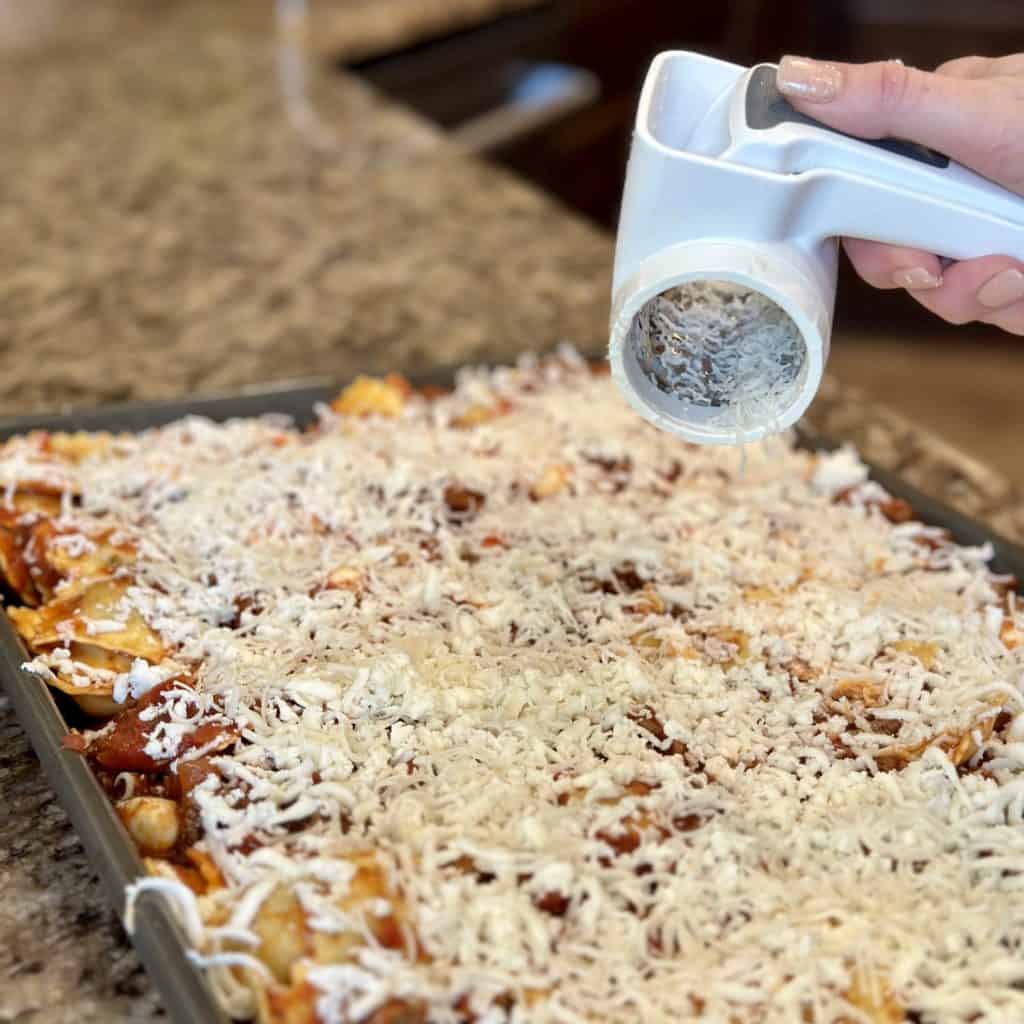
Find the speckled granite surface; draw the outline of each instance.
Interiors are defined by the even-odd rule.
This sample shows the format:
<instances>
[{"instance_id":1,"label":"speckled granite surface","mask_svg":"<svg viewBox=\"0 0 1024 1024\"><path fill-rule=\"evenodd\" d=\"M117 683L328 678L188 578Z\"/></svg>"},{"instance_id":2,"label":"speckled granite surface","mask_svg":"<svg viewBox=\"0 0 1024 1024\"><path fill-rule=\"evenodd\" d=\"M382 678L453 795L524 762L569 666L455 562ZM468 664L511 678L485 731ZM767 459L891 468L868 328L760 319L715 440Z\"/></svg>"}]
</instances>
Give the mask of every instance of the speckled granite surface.
<instances>
[{"instance_id":1,"label":"speckled granite surface","mask_svg":"<svg viewBox=\"0 0 1024 1024\"><path fill-rule=\"evenodd\" d=\"M71 827L44 778L22 732L10 712L6 698L0 694L0 889L5 894L0 904L0 1022L8 1024L44 1021L54 1024L98 1024L117 1021L144 1022L166 1019L156 996L108 906Z\"/></svg>"},{"instance_id":2,"label":"speckled granite surface","mask_svg":"<svg viewBox=\"0 0 1024 1024\"><path fill-rule=\"evenodd\" d=\"M468 358L487 358L572 337L592 349L602 341L606 311L609 241L581 221L497 170L466 159L427 124L385 104L354 79L335 73L311 74L308 95L299 89L293 50L283 54L293 100L283 98L271 21L245 14L241 30L213 3L154 4L150 26L102 36L83 27L84 44L24 47L0 63L0 95L5 96L0 172L6 194L0 215L5 243L0 249L0 412L78 402L228 388L255 381L405 365L414 368Z\"/></svg>"},{"instance_id":3,"label":"speckled granite surface","mask_svg":"<svg viewBox=\"0 0 1024 1024\"><path fill-rule=\"evenodd\" d=\"M0 6L0 92L3 96L0 225L0 412L214 390L314 374L343 378L358 369L419 368L495 358L568 339L594 352L603 345L611 241L510 177L459 155L431 127L386 104L350 77L314 74L310 107L283 103L268 4L152 1L144 7L94 1L70 20L67 0L37 0L28 19L14 19L11 5ZM149 1022L162 1013L20 731L0 699L0 1022ZM828 383L811 416L820 430L859 441L870 459L902 470L922 487L996 523L1005 533L1024 538L1019 496L1000 476Z\"/></svg>"}]
</instances>

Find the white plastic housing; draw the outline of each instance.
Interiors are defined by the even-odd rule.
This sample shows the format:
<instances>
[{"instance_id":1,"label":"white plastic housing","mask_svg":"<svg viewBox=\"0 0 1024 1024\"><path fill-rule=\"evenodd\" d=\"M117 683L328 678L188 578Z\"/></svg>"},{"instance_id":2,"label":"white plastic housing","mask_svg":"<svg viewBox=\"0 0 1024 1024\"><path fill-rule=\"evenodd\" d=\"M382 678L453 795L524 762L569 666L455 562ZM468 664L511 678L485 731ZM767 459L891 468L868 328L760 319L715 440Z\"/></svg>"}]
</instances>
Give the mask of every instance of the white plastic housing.
<instances>
[{"instance_id":1,"label":"white plastic housing","mask_svg":"<svg viewBox=\"0 0 1024 1024\"><path fill-rule=\"evenodd\" d=\"M730 444L757 440L770 431L790 426L802 415L818 391L828 354L836 287L838 236L852 236L918 247L956 260L995 252L1024 259L1024 202L1018 197L953 163L940 169L813 125L790 123L754 130L746 122L747 69L697 54L670 51L653 61L640 99L621 212L614 269L609 356L614 378L631 404L650 421L692 442ZM726 280L763 293L790 316L802 333L807 356L790 404L770 423L736 432L674 399L650 383L626 341L634 315L655 295L692 279Z\"/></svg>"}]
</instances>

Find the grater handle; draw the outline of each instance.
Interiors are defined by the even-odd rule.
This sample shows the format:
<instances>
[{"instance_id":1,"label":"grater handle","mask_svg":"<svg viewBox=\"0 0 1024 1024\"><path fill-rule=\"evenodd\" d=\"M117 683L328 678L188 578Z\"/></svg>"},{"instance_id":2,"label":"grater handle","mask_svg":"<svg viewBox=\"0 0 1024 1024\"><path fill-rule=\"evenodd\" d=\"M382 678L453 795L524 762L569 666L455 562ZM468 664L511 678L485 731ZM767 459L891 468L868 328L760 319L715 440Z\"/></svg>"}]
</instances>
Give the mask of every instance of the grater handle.
<instances>
[{"instance_id":1,"label":"grater handle","mask_svg":"<svg viewBox=\"0 0 1024 1024\"><path fill-rule=\"evenodd\" d=\"M1024 199L936 151L903 139L863 140L838 131L795 110L777 88L775 65L763 65L753 68L735 88L729 112L730 145L721 158L724 162L787 175L798 175L806 186L802 208L794 212L793 234L812 239L843 235L920 248L951 259L965 259L998 253L1024 260Z\"/></svg>"},{"instance_id":2,"label":"grater handle","mask_svg":"<svg viewBox=\"0 0 1024 1024\"><path fill-rule=\"evenodd\" d=\"M779 89L777 83L777 68L770 65L761 65L753 69L747 80L744 115L746 123L751 129L764 131L786 124L799 124L826 131L929 166L945 169L951 162L949 157L932 149L904 139L889 138L877 139L862 139L839 131L797 110Z\"/></svg>"}]
</instances>

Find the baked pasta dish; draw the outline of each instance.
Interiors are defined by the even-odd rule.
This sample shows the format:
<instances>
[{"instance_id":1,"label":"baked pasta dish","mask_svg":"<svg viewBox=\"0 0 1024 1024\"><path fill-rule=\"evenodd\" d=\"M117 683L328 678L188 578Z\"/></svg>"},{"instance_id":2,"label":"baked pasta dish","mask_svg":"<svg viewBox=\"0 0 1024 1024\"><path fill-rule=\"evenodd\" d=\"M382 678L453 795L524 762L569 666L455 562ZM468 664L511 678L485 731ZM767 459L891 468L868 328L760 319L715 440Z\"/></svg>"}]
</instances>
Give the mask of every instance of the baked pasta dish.
<instances>
[{"instance_id":1,"label":"baked pasta dish","mask_svg":"<svg viewBox=\"0 0 1024 1024\"><path fill-rule=\"evenodd\" d=\"M279 1024L1016 1024L1024 1020L1024 737L1020 611L1011 579L992 574L989 549L957 546L872 482L852 450L816 455L778 438L752 454L686 445L635 417L605 376L567 351L548 361L460 374L451 393L420 392L398 377L356 380L304 430L274 416L218 424L194 417L134 436L27 434L0 447L0 563L30 671L95 717L67 740L96 771L148 866L143 883L173 901L198 962L230 1015Z\"/></svg>"}]
</instances>

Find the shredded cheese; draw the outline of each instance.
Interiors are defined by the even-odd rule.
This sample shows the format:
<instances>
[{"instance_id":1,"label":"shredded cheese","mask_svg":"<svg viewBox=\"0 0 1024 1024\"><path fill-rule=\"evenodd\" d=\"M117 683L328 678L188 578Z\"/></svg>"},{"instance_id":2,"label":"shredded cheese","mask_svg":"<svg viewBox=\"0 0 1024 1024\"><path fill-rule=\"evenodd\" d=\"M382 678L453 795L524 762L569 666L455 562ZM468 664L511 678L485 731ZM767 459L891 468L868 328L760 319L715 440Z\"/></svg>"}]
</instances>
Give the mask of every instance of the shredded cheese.
<instances>
[{"instance_id":1,"label":"shredded cheese","mask_svg":"<svg viewBox=\"0 0 1024 1024\"><path fill-rule=\"evenodd\" d=\"M321 410L317 429L303 434L272 418L217 424L194 418L147 432L67 468L84 515L109 520L138 546L127 601L196 678L196 688L163 694L145 752L167 760L203 721L233 719L242 739L193 792L206 852L227 881L187 911L198 963L251 966L255 923L278 886L294 892L312 933L326 939L359 930L362 945L345 960L308 964L296 978L313 986L322 1021L354 1022L397 1000L424 1007L430 1021L586 1022L666 1024L690 1015L711 1023L863 1020L871 997L929 1023L1024 1020L1024 748L1020 652L1001 642L1001 623L1017 615L986 566L990 550L956 547L917 523L890 524L855 452L813 456L776 437L741 470L736 451L686 446L636 419L605 379L568 356L493 372L463 372L452 396L389 403L386 417ZM344 900L356 883L351 858L370 849L384 869L391 892L354 911ZM136 660L114 692L139 697L166 676ZM401 923L403 948L383 948L372 925L393 912ZM222 950L215 927L228 926L250 944ZM20 448L0 483L32 463Z\"/></svg>"}]
</instances>

